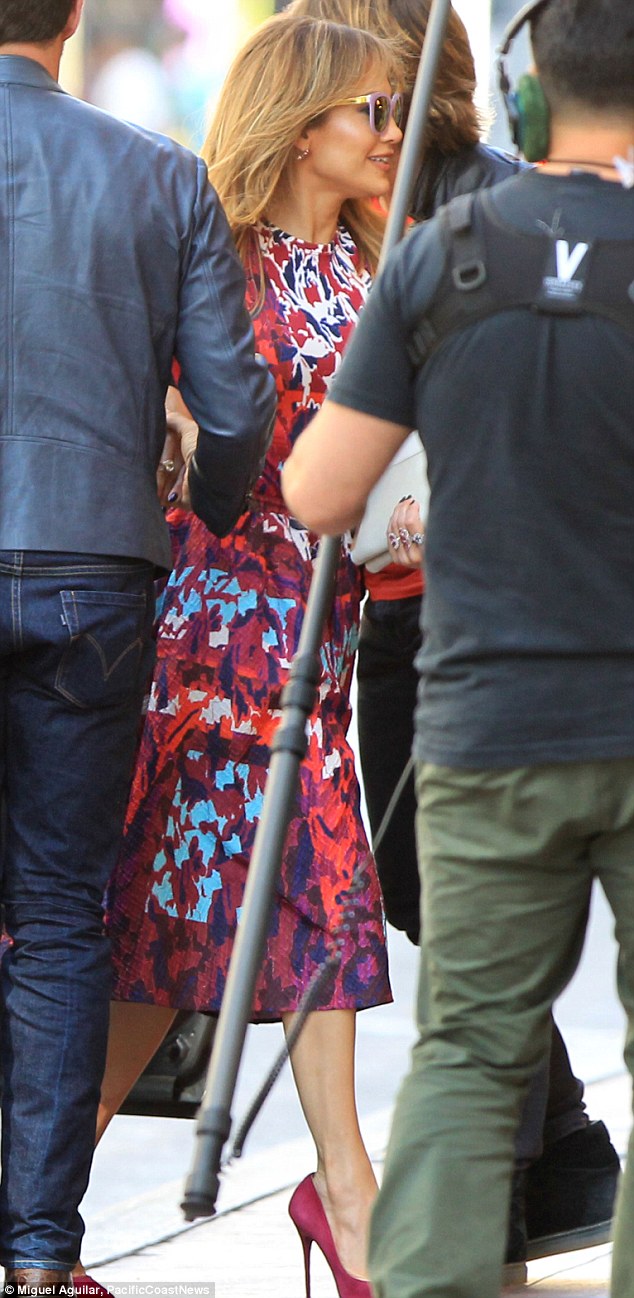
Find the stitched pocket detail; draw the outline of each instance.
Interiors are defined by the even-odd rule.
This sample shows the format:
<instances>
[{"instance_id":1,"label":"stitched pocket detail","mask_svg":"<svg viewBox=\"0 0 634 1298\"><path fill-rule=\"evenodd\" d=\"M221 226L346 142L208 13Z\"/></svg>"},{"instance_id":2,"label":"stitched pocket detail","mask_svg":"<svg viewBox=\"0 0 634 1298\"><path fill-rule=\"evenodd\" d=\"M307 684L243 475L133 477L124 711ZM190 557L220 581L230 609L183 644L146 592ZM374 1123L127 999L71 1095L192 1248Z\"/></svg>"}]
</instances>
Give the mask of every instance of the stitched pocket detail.
<instances>
[{"instance_id":1,"label":"stitched pocket detail","mask_svg":"<svg viewBox=\"0 0 634 1298\"><path fill-rule=\"evenodd\" d=\"M68 644L62 654L56 674L55 688L70 702L82 709L103 707L134 697L139 687L139 672L144 652L147 609L147 596L141 592L108 592L77 590L62 590L60 594L62 606L62 620L68 631Z\"/></svg>"}]
</instances>

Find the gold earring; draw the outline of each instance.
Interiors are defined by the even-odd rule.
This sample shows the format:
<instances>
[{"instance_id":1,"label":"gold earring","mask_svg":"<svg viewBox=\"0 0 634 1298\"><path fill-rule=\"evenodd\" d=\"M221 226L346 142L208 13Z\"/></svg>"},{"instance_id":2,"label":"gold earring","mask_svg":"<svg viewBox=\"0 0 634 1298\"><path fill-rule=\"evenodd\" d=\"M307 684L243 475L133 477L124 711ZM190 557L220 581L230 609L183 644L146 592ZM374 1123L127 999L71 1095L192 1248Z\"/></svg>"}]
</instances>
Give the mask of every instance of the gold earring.
<instances>
[{"instance_id":1,"label":"gold earring","mask_svg":"<svg viewBox=\"0 0 634 1298\"><path fill-rule=\"evenodd\" d=\"M297 158L298 161L304 160L309 155L310 151L307 147L306 149L298 151Z\"/></svg>"}]
</instances>

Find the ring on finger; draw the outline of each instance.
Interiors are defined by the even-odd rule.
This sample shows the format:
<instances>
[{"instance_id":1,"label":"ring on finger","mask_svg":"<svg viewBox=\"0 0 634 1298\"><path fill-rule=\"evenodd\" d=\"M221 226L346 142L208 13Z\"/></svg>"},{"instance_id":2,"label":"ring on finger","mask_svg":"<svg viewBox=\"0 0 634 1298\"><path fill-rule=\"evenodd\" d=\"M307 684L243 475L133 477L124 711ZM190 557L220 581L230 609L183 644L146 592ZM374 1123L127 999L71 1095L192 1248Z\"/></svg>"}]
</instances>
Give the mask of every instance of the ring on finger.
<instances>
[{"instance_id":1,"label":"ring on finger","mask_svg":"<svg viewBox=\"0 0 634 1298\"><path fill-rule=\"evenodd\" d=\"M173 472L175 468L175 461L172 459L165 459L160 461L159 467L167 473Z\"/></svg>"},{"instance_id":2,"label":"ring on finger","mask_svg":"<svg viewBox=\"0 0 634 1298\"><path fill-rule=\"evenodd\" d=\"M400 545L400 538L396 533L390 532L388 535L388 541L391 548L398 549Z\"/></svg>"}]
</instances>

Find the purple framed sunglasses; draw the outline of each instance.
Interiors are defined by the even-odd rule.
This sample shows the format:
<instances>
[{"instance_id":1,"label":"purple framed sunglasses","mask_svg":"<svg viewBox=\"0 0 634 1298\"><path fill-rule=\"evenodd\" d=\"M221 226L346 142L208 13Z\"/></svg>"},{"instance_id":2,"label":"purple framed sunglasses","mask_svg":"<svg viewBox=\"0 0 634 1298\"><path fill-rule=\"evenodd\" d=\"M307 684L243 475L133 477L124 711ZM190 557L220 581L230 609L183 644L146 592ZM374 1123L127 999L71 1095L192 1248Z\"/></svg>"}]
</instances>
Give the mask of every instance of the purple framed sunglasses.
<instances>
[{"instance_id":1,"label":"purple framed sunglasses","mask_svg":"<svg viewBox=\"0 0 634 1298\"><path fill-rule=\"evenodd\" d=\"M403 97L400 92L396 92L390 96L383 93L373 92L368 94L343 99L335 106L352 104L367 105L369 114L369 123L372 131L378 136L382 135L387 128L391 117L393 117L396 127L400 126L403 119Z\"/></svg>"}]
</instances>

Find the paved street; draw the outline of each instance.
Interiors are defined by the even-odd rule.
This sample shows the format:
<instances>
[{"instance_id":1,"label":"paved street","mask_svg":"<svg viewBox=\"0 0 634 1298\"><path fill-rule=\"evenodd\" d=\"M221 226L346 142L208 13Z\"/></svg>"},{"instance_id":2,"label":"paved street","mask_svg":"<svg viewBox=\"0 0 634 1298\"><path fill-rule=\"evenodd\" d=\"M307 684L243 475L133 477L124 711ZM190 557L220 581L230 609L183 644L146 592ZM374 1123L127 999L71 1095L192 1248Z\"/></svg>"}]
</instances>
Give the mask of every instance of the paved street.
<instances>
[{"instance_id":1,"label":"paved street","mask_svg":"<svg viewBox=\"0 0 634 1298\"><path fill-rule=\"evenodd\" d=\"M315 1163L290 1076L286 1070L258 1120L242 1159L224 1174L216 1218L186 1226L178 1206L192 1150L192 1123L175 1120L116 1118L96 1160L92 1185L84 1205L88 1228L84 1258L95 1275L116 1293L117 1287L134 1281L216 1282L216 1298L303 1298L302 1249L285 1211L291 1189ZM609 912L600 894L596 895L587 947L576 978L558 1005L558 1018L571 1051L574 1067L586 1080L589 1113L606 1121L620 1154L624 1154L630 1122L630 1093L622 1062L622 1015L614 991L614 949ZM380 1173L393 1096L405 1067L412 1036L410 1016L417 954L401 936L389 930L395 1004L359 1015L359 1102L366 1141ZM606 1295L610 1248L605 1247L529 1264L529 1284L547 1298L591 1298ZM265 1062L275 1054L280 1040L276 1027L251 1028L233 1116L240 1118L262 1075ZM335 1298L335 1284L315 1249L312 1298Z\"/></svg>"}]
</instances>

